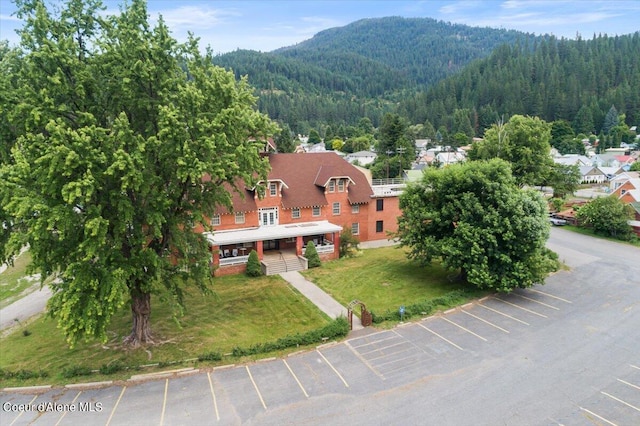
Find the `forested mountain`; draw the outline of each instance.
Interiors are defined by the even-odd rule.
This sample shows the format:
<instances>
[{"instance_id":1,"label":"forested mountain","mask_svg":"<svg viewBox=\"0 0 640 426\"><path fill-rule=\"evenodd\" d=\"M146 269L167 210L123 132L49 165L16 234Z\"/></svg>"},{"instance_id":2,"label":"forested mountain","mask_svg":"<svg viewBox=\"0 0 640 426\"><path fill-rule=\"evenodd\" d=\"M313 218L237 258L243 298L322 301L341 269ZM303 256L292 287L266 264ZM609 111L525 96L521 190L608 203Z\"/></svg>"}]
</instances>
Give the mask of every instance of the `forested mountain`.
<instances>
[{"instance_id":1,"label":"forested mountain","mask_svg":"<svg viewBox=\"0 0 640 426\"><path fill-rule=\"evenodd\" d=\"M572 124L574 132L588 134L601 132L606 114L613 105L619 113L624 114L626 123L631 126L640 124L640 31L632 35L612 37L602 36L587 41L582 39L575 40L557 39L552 37L536 41L532 49L528 46L514 45L504 45L496 49L488 59L475 62L456 75L440 82L429 90L421 93L407 92L397 112L415 123L424 123L427 119L437 127L443 126L453 133L457 131L453 118L456 111L468 114L476 134L481 136L483 129L504 115L522 114L540 117L546 121L565 120Z\"/></svg>"},{"instance_id":2,"label":"forested mountain","mask_svg":"<svg viewBox=\"0 0 640 426\"><path fill-rule=\"evenodd\" d=\"M284 48L268 53L240 50L215 57L218 65L233 69L237 76L248 75L250 83L259 90L261 109L273 118L290 123L293 129L315 126L319 123L354 123L364 116L369 116L377 126L383 113L394 109L398 94L406 90L417 91L459 71L476 59L488 56L496 47L505 43L512 44L519 40L533 40L534 36L519 32L450 24L427 18L414 19L392 17L360 20L346 26L322 31L311 39L294 46Z\"/></svg>"},{"instance_id":3,"label":"forested mountain","mask_svg":"<svg viewBox=\"0 0 640 426\"><path fill-rule=\"evenodd\" d=\"M617 37L598 36L591 39L566 40L549 36L539 37L519 32L450 24L426 18L406 18L393 17L358 21L344 27L329 29L300 44L267 53L242 50L217 56L215 63L233 69L237 76L248 75L249 81L258 91L260 109L298 133L307 133L310 128L322 129L327 126L355 125L362 117L368 117L377 128L385 112L397 112L413 124L428 122L445 134L454 135L470 122L474 135L482 135L484 129L503 115L524 114L538 116L548 121L563 119L569 121L577 132L599 132L606 113L613 104L626 118L628 124L640 122L640 33Z\"/></svg>"}]
</instances>

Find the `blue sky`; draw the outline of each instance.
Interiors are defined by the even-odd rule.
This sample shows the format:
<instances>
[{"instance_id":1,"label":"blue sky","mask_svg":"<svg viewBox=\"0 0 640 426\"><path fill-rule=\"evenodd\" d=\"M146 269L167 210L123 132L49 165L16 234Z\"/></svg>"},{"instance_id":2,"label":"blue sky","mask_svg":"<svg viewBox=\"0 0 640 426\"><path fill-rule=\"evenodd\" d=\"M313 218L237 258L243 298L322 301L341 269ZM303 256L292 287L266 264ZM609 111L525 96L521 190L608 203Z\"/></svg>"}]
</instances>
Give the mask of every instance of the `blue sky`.
<instances>
[{"instance_id":1,"label":"blue sky","mask_svg":"<svg viewBox=\"0 0 640 426\"><path fill-rule=\"evenodd\" d=\"M161 13L178 41L185 41L188 30L201 38L201 46L210 45L215 53L224 53L238 48L268 51L295 44L310 38L318 32L328 28L342 26L360 19L390 16L417 17L428 17L448 22L484 27L511 29L538 34L553 34L559 37L574 38L578 33L587 40L595 34L622 35L640 30L640 0L469 0L447 1L436 0L414 1L350 1L346 0L316 1L295 0L284 1L266 0L260 1L148 0L148 10L153 20ZM21 27L21 22L12 15L16 8L10 0L0 0L0 39L7 39L16 44L18 40L14 30ZM107 7L107 13L117 13L120 1L103 1Z\"/></svg>"}]
</instances>

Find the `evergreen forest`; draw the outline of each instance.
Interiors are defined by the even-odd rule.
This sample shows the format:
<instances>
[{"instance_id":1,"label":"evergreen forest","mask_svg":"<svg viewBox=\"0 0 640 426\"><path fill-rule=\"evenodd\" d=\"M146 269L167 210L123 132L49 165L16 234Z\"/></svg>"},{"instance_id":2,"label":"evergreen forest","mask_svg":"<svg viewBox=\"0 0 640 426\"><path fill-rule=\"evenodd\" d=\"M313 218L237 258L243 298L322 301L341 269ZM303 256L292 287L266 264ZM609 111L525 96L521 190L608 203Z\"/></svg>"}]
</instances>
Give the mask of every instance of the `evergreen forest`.
<instances>
[{"instance_id":1,"label":"evergreen forest","mask_svg":"<svg viewBox=\"0 0 640 426\"><path fill-rule=\"evenodd\" d=\"M568 123L574 134L597 134L601 132L608 112L613 107L628 126L640 124L640 33L613 37L596 33L588 38L565 39L547 35L541 36L510 30L471 27L423 18L391 17L361 20L343 27L323 31L303 43L266 53L242 50L216 56L214 63L233 70L237 77L246 75L259 96L258 109L289 128L293 133L306 134L316 128L322 136L349 138L349 132L366 116L376 128L380 126L385 113L398 114L410 124L417 125L416 137L437 137L453 143L453 135L464 133L467 137L480 137L490 125L515 114L536 116L548 121Z\"/></svg>"}]
</instances>

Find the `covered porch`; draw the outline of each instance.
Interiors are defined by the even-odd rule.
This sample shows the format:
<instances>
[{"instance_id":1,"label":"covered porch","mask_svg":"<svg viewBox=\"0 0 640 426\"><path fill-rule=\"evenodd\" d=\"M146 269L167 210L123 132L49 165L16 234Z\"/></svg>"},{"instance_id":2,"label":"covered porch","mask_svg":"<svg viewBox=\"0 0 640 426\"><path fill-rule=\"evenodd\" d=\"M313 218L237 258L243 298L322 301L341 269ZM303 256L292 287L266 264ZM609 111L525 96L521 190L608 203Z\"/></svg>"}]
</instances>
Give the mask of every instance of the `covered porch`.
<instances>
[{"instance_id":1,"label":"covered porch","mask_svg":"<svg viewBox=\"0 0 640 426\"><path fill-rule=\"evenodd\" d=\"M216 233L205 233L211 246L213 267L216 275L223 275L237 273L244 271L251 251L256 251L266 273L276 273L291 270L294 264L292 258L300 258L300 264L305 266L297 269L306 269L306 260L304 256L307 244L313 241L319 255L327 259L337 258L339 254L339 242L341 227L326 221L320 221L295 224L274 225L215 232ZM277 267L277 259L281 259L281 267Z\"/></svg>"}]
</instances>

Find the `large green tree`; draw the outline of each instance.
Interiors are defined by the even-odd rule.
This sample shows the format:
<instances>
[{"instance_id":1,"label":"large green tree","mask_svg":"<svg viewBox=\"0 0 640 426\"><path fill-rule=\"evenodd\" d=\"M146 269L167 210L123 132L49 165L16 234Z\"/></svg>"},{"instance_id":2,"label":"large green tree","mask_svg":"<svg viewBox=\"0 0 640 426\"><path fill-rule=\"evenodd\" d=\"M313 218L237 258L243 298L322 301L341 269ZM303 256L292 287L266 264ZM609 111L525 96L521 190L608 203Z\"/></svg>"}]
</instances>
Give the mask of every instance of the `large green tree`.
<instances>
[{"instance_id":1,"label":"large green tree","mask_svg":"<svg viewBox=\"0 0 640 426\"><path fill-rule=\"evenodd\" d=\"M614 196L607 196L609 197L596 198L580 208L577 213L577 217L581 225L592 228L594 232L598 234L623 240L628 240L632 238L633 234L632 229L628 221L633 218L633 209Z\"/></svg>"},{"instance_id":2,"label":"large green tree","mask_svg":"<svg viewBox=\"0 0 640 426\"><path fill-rule=\"evenodd\" d=\"M515 115L506 123L497 123L485 132L484 140L473 144L468 157L473 160L485 160L493 158L501 158L511 163L513 175L519 185L539 185L543 183L553 163L550 154L551 125L538 118L519 115Z\"/></svg>"},{"instance_id":3,"label":"large green tree","mask_svg":"<svg viewBox=\"0 0 640 426\"><path fill-rule=\"evenodd\" d=\"M106 338L107 328L114 313L128 303L132 313L132 331L124 342L134 346L153 342L150 321L152 293L181 307L185 285L194 285L206 291L210 282L208 241L195 228L218 205L230 205L231 197L222 184L236 185L240 178L249 187L265 176L269 164L260 156L261 141L276 130L270 119L254 110L256 100L246 80L237 81L233 74L212 65L212 54L202 54L195 39L178 45L161 18L153 28L149 23L145 1L134 0L123 6L120 14L102 17L100 0L70 0L57 12L49 10L43 0L17 0L18 16L26 22L21 32L22 62L16 73L15 95L0 98L17 135L10 159L0 170L0 198L12 228L7 241L3 240L3 261L28 243L35 268L41 271L43 279L57 274L49 309L72 346L79 338Z\"/></svg>"},{"instance_id":4,"label":"large green tree","mask_svg":"<svg viewBox=\"0 0 640 426\"><path fill-rule=\"evenodd\" d=\"M499 158L488 161L473 161L436 170L428 169L419 183L410 186L401 196L400 203L402 214L398 221L399 227L398 236L402 245L409 248L409 258L427 263L439 258L447 269L460 270L460 277L480 288L506 291L543 282L547 274L555 268L555 262L545 246L549 233L546 204L536 191L520 189L512 175L509 164Z\"/></svg>"}]
</instances>

